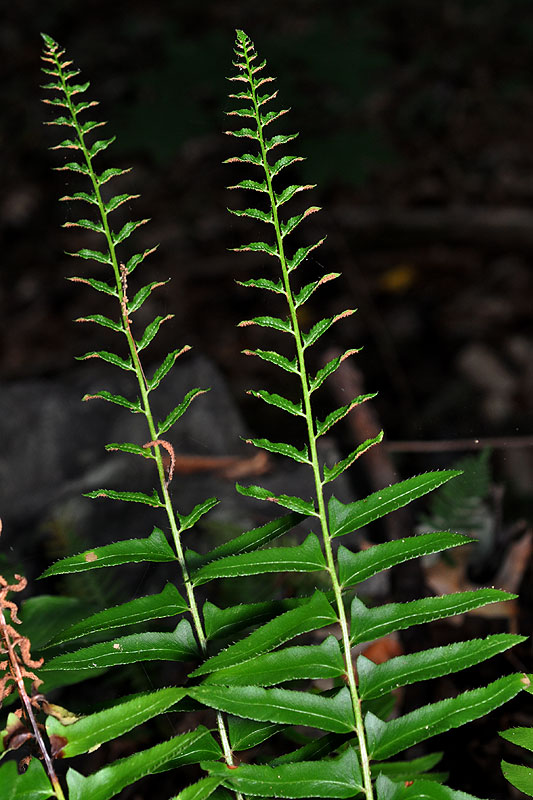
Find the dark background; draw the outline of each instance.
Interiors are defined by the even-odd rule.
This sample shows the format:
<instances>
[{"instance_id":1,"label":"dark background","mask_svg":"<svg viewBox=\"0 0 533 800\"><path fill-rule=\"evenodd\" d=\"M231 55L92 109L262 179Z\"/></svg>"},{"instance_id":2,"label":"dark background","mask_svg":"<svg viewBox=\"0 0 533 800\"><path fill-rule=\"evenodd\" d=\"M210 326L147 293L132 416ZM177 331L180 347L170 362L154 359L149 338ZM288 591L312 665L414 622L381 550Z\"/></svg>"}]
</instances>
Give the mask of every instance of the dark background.
<instances>
[{"instance_id":1,"label":"dark background","mask_svg":"<svg viewBox=\"0 0 533 800\"><path fill-rule=\"evenodd\" d=\"M441 2L378 0L247 3L243 2L73 2L69 1L3 3L0 37L2 78L0 231L3 263L0 279L1 348L0 375L3 381L56 380L72 371L75 354L110 344L104 333L72 324L72 319L102 309L93 293L63 279L85 269L63 253L89 244L86 236L59 229L78 210L55 201L71 189L69 173L51 172L65 157L45 149L57 142L57 129L43 127L50 111L40 104L39 31L46 31L65 47L101 104L94 117L111 121L104 135L117 134L117 142L100 158L102 164L135 168L116 190L142 193L131 214L153 220L137 234L137 247L161 244L143 268L145 281L171 276L170 286L150 305L150 311L175 313L148 353L153 360L186 341L219 367L252 432L279 440L279 419L267 418L243 392L251 386L275 388L276 377L257 360L238 356L241 349L269 342L235 323L265 311L264 298L234 283L265 272L262 260L227 250L260 235L226 212L226 206L244 207L251 198L224 189L246 176L238 167L221 164L239 145L221 133L234 122L226 116L235 27L246 30L278 81L281 105L292 107L277 129L301 134L289 150L308 159L290 175L292 182L318 183L308 201L325 209L310 219L301 240L308 242L328 234L326 242L307 263L309 280L325 270L343 274L305 307L305 324L348 307L359 307L358 314L340 324L327 342L339 347L365 346L356 363L365 376L366 391L380 391L374 407L391 441L503 437L491 460L494 482L506 487L502 513L508 526L531 516L533 463L531 447L509 447L517 437L532 436L533 386L532 331L533 291L533 7L528 0L470 0ZM404 477L424 469L449 466L461 452L396 454L393 467ZM500 752L492 744L479 758L481 773L492 767L487 794L496 781L502 798L510 791L496 775ZM340 451L351 450L350 431L341 428ZM481 795L483 790L459 776L454 784ZM531 591L525 592L525 619L530 620ZM315 359L326 357L321 344Z\"/></svg>"}]
</instances>

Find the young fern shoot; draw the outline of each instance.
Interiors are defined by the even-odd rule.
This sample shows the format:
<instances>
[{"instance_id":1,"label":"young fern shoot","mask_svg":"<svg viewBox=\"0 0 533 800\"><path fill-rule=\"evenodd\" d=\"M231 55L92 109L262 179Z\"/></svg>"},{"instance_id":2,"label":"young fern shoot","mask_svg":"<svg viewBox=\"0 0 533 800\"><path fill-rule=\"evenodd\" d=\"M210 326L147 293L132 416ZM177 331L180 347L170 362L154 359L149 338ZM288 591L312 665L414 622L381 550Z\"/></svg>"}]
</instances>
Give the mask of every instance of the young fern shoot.
<instances>
[{"instance_id":1,"label":"young fern shoot","mask_svg":"<svg viewBox=\"0 0 533 800\"><path fill-rule=\"evenodd\" d=\"M254 795L291 798L364 796L367 800L422 796L435 783L417 775L436 763L407 762L403 768L409 779L408 786L393 783L383 761L416 743L482 715L522 690L523 676L511 675L489 685L386 722L387 700L392 688L465 668L512 646L523 637L502 635L400 657L378 666L360 656L357 667L359 685L352 659L352 646L422 622L442 618L509 597L504 591L482 590L368 609L354 596L349 610L344 601L351 588L369 576L414 557L470 542L467 537L447 532L436 532L385 543L356 554L341 546L335 557L331 539L354 531L420 497L460 473L451 470L422 474L383 489L367 498L345 505L332 496L326 505L324 489L371 447L380 443L382 434L365 442L331 468L320 463L317 441L352 409L374 395L359 396L319 421L313 411L313 395L344 359L358 351L350 349L311 376L306 353L335 322L353 313L352 309L315 323L307 333L301 330L297 312L318 288L338 275L329 273L310 283L294 286L298 269L322 240L291 252L287 237L318 207L312 206L295 216L285 217L285 205L295 194L313 187L291 184L280 188L278 175L300 158L291 155L272 160L271 151L294 140L295 135L267 135L267 127L287 112L266 109L277 96L248 36L238 30L235 48L237 74L230 78L241 90L230 95L240 106L229 114L245 120L245 127L226 133L254 142L253 151L226 160L255 167L261 174L259 180L244 179L230 189L252 190L263 205L230 212L264 223L272 233L269 241L256 241L234 249L273 256L278 266L278 276L247 280L241 284L284 297L288 317L262 316L239 323L273 329L292 338L294 358L269 350L244 350L294 376L299 386L298 402L264 390L251 392L261 400L300 420L306 432L307 445L300 449L287 442L251 439L252 445L307 465L313 471L314 499L276 494L260 486L236 486L242 495L272 502L312 520L320 528L320 542L312 532L302 545L261 550L262 541L244 555L228 555L204 566L192 576L194 583L221 576L255 574L278 570L304 572L325 570L330 582L332 604L321 592L300 601L300 606L271 620L244 639L211 658L192 674L206 676L201 686L189 692L196 699L252 721L279 726L306 725L326 733L267 765L242 764L229 776L219 764L203 765L226 785ZM330 636L320 645L281 647L290 639L336 621L340 626L340 644ZM336 693L268 688L294 679L334 678ZM439 787L438 797L467 797Z\"/></svg>"}]
</instances>

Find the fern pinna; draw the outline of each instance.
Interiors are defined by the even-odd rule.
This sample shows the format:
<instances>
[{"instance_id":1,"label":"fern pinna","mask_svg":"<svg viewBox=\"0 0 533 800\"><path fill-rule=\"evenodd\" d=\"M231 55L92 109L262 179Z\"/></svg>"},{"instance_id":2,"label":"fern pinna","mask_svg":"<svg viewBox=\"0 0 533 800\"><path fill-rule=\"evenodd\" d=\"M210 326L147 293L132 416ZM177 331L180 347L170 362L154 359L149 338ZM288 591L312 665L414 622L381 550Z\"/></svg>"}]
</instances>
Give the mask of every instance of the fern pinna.
<instances>
[{"instance_id":1,"label":"fern pinna","mask_svg":"<svg viewBox=\"0 0 533 800\"><path fill-rule=\"evenodd\" d=\"M255 731L254 743L284 726L303 725L320 732L296 750L290 750L269 765L242 764L230 773L223 764L203 764L210 774L245 794L291 798L351 798L461 797L466 795L438 785L436 776L422 776L435 762L434 757L401 763L387 761L410 746L483 715L517 694L529 680L520 674L503 677L493 683L387 721L389 692L397 687L464 669L508 648L522 638L504 634L414 653L377 665L360 655L357 661L357 679L351 653L354 646L410 626L464 612L510 596L492 588L369 608L351 592L354 586L377 572L423 554L435 553L471 540L451 532L435 532L392 541L355 553L341 545L335 556L331 540L352 532L423 495L459 474L450 470L419 475L386 488L364 499L345 505L332 496L326 508L324 489L382 437L366 441L334 466L320 465L317 440L370 395L358 397L319 420L313 415L313 395L353 350L329 362L314 375L309 374L306 353L336 321L354 312L350 311L316 322L307 333L300 330L298 311L317 289L338 275L326 274L311 283L296 282L299 268L321 241L295 250L288 247L288 236L317 208L313 206L294 216L285 216L285 204L297 193L313 187L281 183L280 173L299 159L291 154L272 159L272 150L293 140L295 135L267 135L266 127L280 118L287 110L267 110L277 94L247 35L238 30L235 50L237 74L231 78L240 90L230 95L239 105L230 114L243 119L245 127L227 133L253 142L253 150L228 161L255 167L260 176L243 180L232 189L252 190L261 203L232 213L262 222L270 232L270 240L250 242L236 250L260 252L277 260L278 275L245 281L243 285L283 296L288 312L286 318L262 316L239 324L272 328L293 340L293 359L274 351L246 351L294 376L299 386L298 402L264 390L251 392L260 400L278 408L303 424L308 444L300 450L291 443L252 439L251 444L308 465L314 475L315 499L278 495L258 486L236 486L242 495L275 503L311 520L312 531L300 546L261 549L212 561L195 574L192 580L275 571L326 572L331 585L327 595L318 592L205 662L193 675L206 676L201 686L189 693L196 699L249 721L246 730ZM329 636L319 645L282 646L297 636L335 623L340 627L340 639ZM290 680L332 678L335 689L326 691L284 688Z\"/></svg>"}]
</instances>

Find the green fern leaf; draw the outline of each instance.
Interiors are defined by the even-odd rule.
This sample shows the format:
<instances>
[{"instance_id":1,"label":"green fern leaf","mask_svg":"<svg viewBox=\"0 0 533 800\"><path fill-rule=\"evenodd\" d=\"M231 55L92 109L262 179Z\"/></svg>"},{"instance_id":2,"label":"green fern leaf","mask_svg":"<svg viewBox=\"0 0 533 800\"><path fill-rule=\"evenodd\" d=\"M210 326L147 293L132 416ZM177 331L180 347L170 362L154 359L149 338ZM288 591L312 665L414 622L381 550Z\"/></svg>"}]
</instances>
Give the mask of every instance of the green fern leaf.
<instances>
[{"instance_id":1,"label":"green fern leaf","mask_svg":"<svg viewBox=\"0 0 533 800\"><path fill-rule=\"evenodd\" d=\"M373 446L380 443L383 438L383 430L375 437L367 440L360 445L344 459L331 468L324 466L324 483L330 482L334 480L343 472L352 465L356 460Z\"/></svg>"},{"instance_id":2,"label":"green fern leaf","mask_svg":"<svg viewBox=\"0 0 533 800\"><path fill-rule=\"evenodd\" d=\"M318 206L312 206L307 209L302 213L294 216L289 219L285 223L281 223L281 230L283 237L287 236L290 233L306 218L311 214L317 212L321 210ZM317 244L308 249L308 252L315 247L319 245Z\"/></svg>"},{"instance_id":3,"label":"green fern leaf","mask_svg":"<svg viewBox=\"0 0 533 800\"><path fill-rule=\"evenodd\" d=\"M447 532L434 532L386 542L374 545L366 550L353 553L341 545L338 552L339 579L343 587L353 586L383 571L413 558L443 551L447 549L474 541L468 537L458 534Z\"/></svg>"},{"instance_id":4,"label":"green fern leaf","mask_svg":"<svg viewBox=\"0 0 533 800\"><path fill-rule=\"evenodd\" d=\"M61 743L60 749L52 755L56 757L68 758L94 750L102 744L126 733L146 721L162 713L182 699L186 694L185 689L165 688L157 691L142 695L125 702L121 702L108 709L82 717L72 724L64 725L52 716L47 716L46 729L49 738Z\"/></svg>"},{"instance_id":5,"label":"green fern leaf","mask_svg":"<svg viewBox=\"0 0 533 800\"><path fill-rule=\"evenodd\" d=\"M270 522L262 526L246 532L234 538L229 540L211 551L203 558L201 563L208 563L213 560L227 556L256 550L290 531L306 518L306 516L298 513L291 513Z\"/></svg>"},{"instance_id":6,"label":"green fern leaf","mask_svg":"<svg viewBox=\"0 0 533 800\"><path fill-rule=\"evenodd\" d=\"M340 356L336 357L328 362L324 367L320 369L310 383L310 391L313 392L317 390L331 374L333 374L344 360L352 355L357 353L361 349L353 349L353 348L346 351Z\"/></svg>"},{"instance_id":7,"label":"green fern leaf","mask_svg":"<svg viewBox=\"0 0 533 800\"><path fill-rule=\"evenodd\" d=\"M273 292L279 294L283 294L284 292L283 286L281 280L275 282L268 279L252 279L245 281L237 281L238 284L245 287L251 287L261 289L265 289Z\"/></svg>"},{"instance_id":8,"label":"green fern leaf","mask_svg":"<svg viewBox=\"0 0 533 800\"><path fill-rule=\"evenodd\" d=\"M204 394L210 390L206 389L194 388L188 392L182 402L170 412L164 421L158 424L157 433L158 437L169 430L175 423L185 412L195 398L202 394Z\"/></svg>"},{"instance_id":9,"label":"green fern leaf","mask_svg":"<svg viewBox=\"0 0 533 800\"><path fill-rule=\"evenodd\" d=\"M105 253L103 252L85 248L83 248L76 252L69 252L68 255L82 258L86 260L94 260L100 263L111 265L112 261L109 253Z\"/></svg>"},{"instance_id":10,"label":"green fern leaf","mask_svg":"<svg viewBox=\"0 0 533 800\"><path fill-rule=\"evenodd\" d=\"M517 596L500 590L492 589L480 589L471 591L461 592L435 597L430 597L403 603L393 603L368 609L359 598L355 597L352 602L351 611L351 641L352 645L382 637L394 631L402 630L415 625L460 614L496 602L513 599Z\"/></svg>"},{"instance_id":11,"label":"green fern leaf","mask_svg":"<svg viewBox=\"0 0 533 800\"><path fill-rule=\"evenodd\" d=\"M289 320L268 316L262 316L247 320L241 321L237 327L245 327L251 325L256 325L270 328L284 332L290 333L292 330L291 325Z\"/></svg>"},{"instance_id":12,"label":"green fern leaf","mask_svg":"<svg viewBox=\"0 0 533 800\"><path fill-rule=\"evenodd\" d=\"M274 723L266 723L232 716L228 716L229 737L231 746L234 751L239 751L255 747L270 738L283 729L284 726Z\"/></svg>"},{"instance_id":13,"label":"green fern leaf","mask_svg":"<svg viewBox=\"0 0 533 800\"><path fill-rule=\"evenodd\" d=\"M207 674L214 671L248 661L258 655L269 652L298 635L325 627L338 619L336 615L323 593L316 591L314 595L305 603L280 615L254 631L245 638L232 645L225 650L211 657L193 672L189 677L194 677Z\"/></svg>"},{"instance_id":14,"label":"green fern leaf","mask_svg":"<svg viewBox=\"0 0 533 800\"><path fill-rule=\"evenodd\" d=\"M117 323L105 316L98 314L93 315L89 315L85 317L81 317L74 320L77 322L92 322L101 326L106 327L113 330L117 332L122 332L123 328L121 324Z\"/></svg>"},{"instance_id":15,"label":"green fern leaf","mask_svg":"<svg viewBox=\"0 0 533 800\"><path fill-rule=\"evenodd\" d=\"M117 491L109 489L98 489L84 494L84 496L91 498L105 498L130 502L142 503L154 507L164 507L164 505L155 489L151 496L141 492L121 491Z\"/></svg>"},{"instance_id":16,"label":"green fern leaf","mask_svg":"<svg viewBox=\"0 0 533 800\"><path fill-rule=\"evenodd\" d=\"M198 570L192 577L193 585L200 585L216 578L225 578L276 572L307 572L320 571L326 569L326 565L320 544L315 534L310 534L300 546L272 548L249 553L235 555L213 561Z\"/></svg>"},{"instance_id":17,"label":"green fern leaf","mask_svg":"<svg viewBox=\"0 0 533 800\"><path fill-rule=\"evenodd\" d=\"M205 758L209 763L220 756L220 749L207 728L200 726L194 731L183 734L122 759L117 760L111 764L86 777L70 768L67 774L67 782L69 793L69 800L111 800L125 787L150 774L183 765L197 763L199 759Z\"/></svg>"},{"instance_id":18,"label":"green fern leaf","mask_svg":"<svg viewBox=\"0 0 533 800\"><path fill-rule=\"evenodd\" d=\"M236 483L236 489L240 494L260 500L265 500L276 503L292 511L308 516L317 516L313 501L305 501L298 497L283 495L276 495L272 492L260 486L254 486L244 487Z\"/></svg>"},{"instance_id":19,"label":"green fern leaf","mask_svg":"<svg viewBox=\"0 0 533 800\"><path fill-rule=\"evenodd\" d=\"M388 758L405 749L438 734L457 727L485 715L517 695L523 688L522 675L518 674L500 678L485 687L463 692L459 696L424 706L388 722L383 722L371 713L367 714L365 721L371 758L380 760Z\"/></svg>"},{"instance_id":20,"label":"green fern leaf","mask_svg":"<svg viewBox=\"0 0 533 800\"><path fill-rule=\"evenodd\" d=\"M126 263L126 270L128 274L131 274L133 271L147 256L156 251L158 246L156 246L149 248L145 249L142 253L131 256Z\"/></svg>"},{"instance_id":21,"label":"green fern leaf","mask_svg":"<svg viewBox=\"0 0 533 800\"><path fill-rule=\"evenodd\" d=\"M168 562L177 560L177 556L169 545L165 536L160 529L154 528L153 532L145 539L134 539L126 540L84 551L78 555L68 557L55 562L43 572L40 578L49 577L53 575L77 573L92 569L145 561L152 562Z\"/></svg>"},{"instance_id":22,"label":"green fern leaf","mask_svg":"<svg viewBox=\"0 0 533 800\"><path fill-rule=\"evenodd\" d=\"M150 451L149 449L142 446L131 443L111 443L105 446L105 449L109 451L119 451L142 456L142 457L154 459L155 457Z\"/></svg>"},{"instance_id":23,"label":"green fern leaf","mask_svg":"<svg viewBox=\"0 0 533 800\"><path fill-rule=\"evenodd\" d=\"M274 653L268 653L252 659L244 664L240 664L212 673L205 678L202 685L213 684L222 684L228 686L256 685L261 686L270 686L294 680L310 679L310 680L338 678L345 673L345 666L339 644L335 637L329 636L320 645L287 647Z\"/></svg>"},{"instance_id":24,"label":"green fern leaf","mask_svg":"<svg viewBox=\"0 0 533 800\"><path fill-rule=\"evenodd\" d=\"M278 174L282 170L286 167L291 165L296 162L303 161L304 159L298 156L283 156L277 160L271 165L270 170L271 175L274 176Z\"/></svg>"},{"instance_id":25,"label":"green fern leaf","mask_svg":"<svg viewBox=\"0 0 533 800\"><path fill-rule=\"evenodd\" d=\"M232 209L228 208L227 210L231 213L237 216L243 216L261 221L267 223L272 223L272 212L265 212L255 208L247 208L246 210Z\"/></svg>"},{"instance_id":26,"label":"green fern leaf","mask_svg":"<svg viewBox=\"0 0 533 800\"><path fill-rule=\"evenodd\" d=\"M59 198L60 202L72 201L77 200L81 200L88 203L92 205L98 205L98 201L94 192L78 191L71 195L66 195Z\"/></svg>"},{"instance_id":27,"label":"green fern leaf","mask_svg":"<svg viewBox=\"0 0 533 800\"><path fill-rule=\"evenodd\" d=\"M241 246L231 249L235 252L242 252L246 251L261 252L271 256L278 256L278 250L276 245L270 245L265 242L253 242L246 245Z\"/></svg>"},{"instance_id":28,"label":"green fern leaf","mask_svg":"<svg viewBox=\"0 0 533 800\"><path fill-rule=\"evenodd\" d=\"M302 402L295 403L275 393L270 393L264 390L249 390L248 394L261 399L268 404L275 406L295 416L299 416L304 417Z\"/></svg>"},{"instance_id":29,"label":"green fern leaf","mask_svg":"<svg viewBox=\"0 0 533 800\"><path fill-rule=\"evenodd\" d=\"M37 759L32 759L26 771L20 775L16 760L9 761L0 768L0 790L1 796L10 800L48 800L52 794L50 781L41 762Z\"/></svg>"},{"instance_id":30,"label":"green fern leaf","mask_svg":"<svg viewBox=\"0 0 533 800\"><path fill-rule=\"evenodd\" d=\"M332 426L342 419L355 407L361 404L369 399L373 399L376 395L375 393L359 396L350 403L331 412L324 421L317 421L316 425L317 431L317 437L324 435Z\"/></svg>"},{"instance_id":31,"label":"green fern leaf","mask_svg":"<svg viewBox=\"0 0 533 800\"><path fill-rule=\"evenodd\" d=\"M138 194L134 195L128 194L123 194L114 196L104 203L104 207L107 213L109 213L117 208L123 204L131 201L140 197Z\"/></svg>"},{"instance_id":32,"label":"green fern leaf","mask_svg":"<svg viewBox=\"0 0 533 800\"><path fill-rule=\"evenodd\" d=\"M97 185L101 186L108 182L112 178L124 175L131 171L131 168L126 169L114 168L108 168L103 172L99 175L96 176Z\"/></svg>"},{"instance_id":33,"label":"green fern leaf","mask_svg":"<svg viewBox=\"0 0 533 800\"><path fill-rule=\"evenodd\" d=\"M384 488L372 494L366 498L346 505L332 497L329 503L329 518L332 537L340 536L354 531L406 505L413 500L423 496L460 473L456 470L443 470L432 472L424 473Z\"/></svg>"},{"instance_id":34,"label":"green fern leaf","mask_svg":"<svg viewBox=\"0 0 533 800\"><path fill-rule=\"evenodd\" d=\"M121 229L118 233L112 233L112 239L114 244L116 245L122 242L130 236L136 229L150 221L147 219L142 219L144 220L131 221L127 222Z\"/></svg>"},{"instance_id":35,"label":"green fern leaf","mask_svg":"<svg viewBox=\"0 0 533 800\"><path fill-rule=\"evenodd\" d=\"M104 233L104 229L102 223L98 222L94 222L90 220L86 219L82 219L75 221L71 221L64 223L62 227L78 227L86 229L98 233Z\"/></svg>"},{"instance_id":36,"label":"green fern leaf","mask_svg":"<svg viewBox=\"0 0 533 800\"><path fill-rule=\"evenodd\" d=\"M142 411L141 403L138 399L134 402L128 400L122 396L112 394L106 390L102 390L92 394L87 394L81 399L85 402L94 399L102 399L120 406L127 408L134 413L141 413Z\"/></svg>"},{"instance_id":37,"label":"green fern leaf","mask_svg":"<svg viewBox=\"0 0 533 800\"><path fill-rule=\"evenodd\" d=\"M263 360L271 363L290 373L297 373L298 369L297 365L296 358L290 360L274 351L266 351L259 349L253 351L249 350L242 350L243 354L257 356Z\"/></svg>"},{"instance_id":38,"label":"green fern leaf","mask_svg":"<svg viewBox=\"0 0 533 800\"><path fill-rule=\"evenodd\" d=\"M85 360L93 358L98 358L114 365L115 366L128 371L133 371L133 367L131 359L132 358L124 359L115 354L108 351L92 351L80 356L76 356L76 360Z\"/></svg>"},{"instance_id":39,"label":"green fern leaf","mask_svg":"<svg viewBox=\"0 0 533 800\"><path fill-rule=\"evenodd\" d=\"M348 689L344 687L335 696L327 697L309 693L283 689L266 689L255 686L240 686L237 693L233 687L204 684L189 690L189 695L200 702L213 708L255 720L282 724L303 725L339 733L348 733L355 729L352 703Z\"/></svg>"},{"instance_id":40,"label":"green fern leaf","mask_svg":"<svg viewBox=\"0 0 533 800\"><path fill-rule=\"evenodd\" d=\"M53 647L86 636L90 636L116 628L148 621L177 615L188 610L188 605L173 584L167 583L162 591L158 594L141 597L119 605L98 612L63 630L47 643L46 648Z\"/></svg>"},{"instance_id":41,"label":"green fern leaf","mask_svg":"<svg viewBox=\"0 0 533 800\"><path fill-rule=\"evenodd\" d=\"M360 655L357 662L357 670L360 682L360 693L362 698L366 700L387 694L394 689L421 681L450 674L468 668L510 648L524 640L525 637L509 634L495 634L482 639L475 639L420 651L404 656L399 656L381 664L377 665Z\"/></svg>"},{"instance_id":42,"label":"green fern leaf","mask_svg":"<svg viewBox=\"0 0 533 800\"><path fill-rule=\"evenodd\" d=\"M349 309L331 318L325 318L316 323L307 334L302 334L303 343L305 348L309 347L315 343L331 326L341 319L343 319L355 313L357 309Z\"/></svg>"},{"instance_id":43,"label":"green fern leaf","mask_svg":"<svg viewBox=\"0 0 533 800\"><path fill-rule=\"evenodd\" d=\"M257 447L273 453L282 455L291 459L299 463L310 464L307 447L305 447L301 450L299 450L295 447L286 443L273 443L266 439L262 438L263 439L245 439L246 443L252 444Z\"/></svg>"},{"instance_id":44,"label":"green fern leaf","mask_svg":"<svg viewBox=\"0 0 533 800\"><path fill-rule=\"evenodd\" d=\"M310 252L311 252L317 248L325 241L325 237L317 242L311 245L304 247L299 248L296 252L293 257L287 260L287 268L289 273L296 269L308 256Z\"/></svg>"},{"instance_id":45,"label":"green fern leaf","mask_svg":"<svg viewBox=\"0 0 533 800\"><path fill-rule=\"evenodd\" d=\"M187 515L183 515L177 514L180 525L180 531L182 532L193 527L203 515L209 512L220 501L215 497L211 497L195 506L193 510Z\"/></svg>"},{"instance_id":46,"label":"green fern leaf","mask_svg":"<svg viewBox=\"0 0 533 800\"><path fill-rule=\"evenodd\" d=\"M183 789L180 793L170 800L207 800L222 782L222 778L209 777L205 777Z\"/></svg>"},{"instance_id":47,"label":"green fern leaf","mask_svg":"<svg viewBox=\"0 0 533 800\"><path fill-rule=\"evenodd\" d=\"M116 287L112 287L107 283L103 281L98 280L89 278L83 278L75 276L67 279L71 281L87 284L96 290L109 295L116 297L118 297Z\"/></svg>"},{"instance_id":48,"label":"green fern leaf","mask_svg":"<svg viewBox=\"0 0 533 800\"><path fill-rule=\"evenodd\" d=\"M168 279L167 281L155 281L142 287L136 294L132 300L128 302L127 308L129 313L133 313L139 309L148 297L155 289L168 283Z\"/></svg>"},{"instance_id":49,"label":"green fern leaf","mask_svg":"<svg viewBox=\"0 0 533 800\"><path fill-rule=\"evenodd\" d=\"M362 789L362 777L356 754L350 747L336 758L326 761L303 762L273 767L260 765L241 764L237 769L229 774L225 765L207 762L201 765L204 769L208 769L211 775L225 780L226 785L242 793L268 797L274 793L280 798L351 798L358 795Z\"/></svg>"},{"instance_id":50,"label":"green fern leaf","mask_svg":"<svg viewBox=\"0 0 533 800\"><path fill-rule=\"evenodd\" d=\"M174 314L168 314L164 316L158 316L150 323L146 327L141 338L137 342L137 350L140 351L148 346L157 334L162 324L167 321L173 318Z\"/></svg>"},{"instance_id":51,"label":"green fern leaf","mask_svg":"<svg viewBox=\"0 0 533 800\"><path fill-rule=\"evenodd\" d=\"M187 345L178 350L175 350L168 354L161 365L156 370L152 378L148 383L149 390L152 391L159 385L161 381L168 373L174 365L175 362L181 355L190 350L190 346Z\"/></svg>"},{"instance_id":52,"label":"green fern leaf","mask_svg":"<svg viewBox=\"0 0 533 800\"><path fill-rule=\"evenodd\" d=\"M89 154L91 158L95 156L106 149L116 140L116 135L110 138L105 140L99 140L95 141L89 149Z\"/></svg>"},{"instance_id":53,"label":"green fern leaf","mask_svg":"<svg viewBox=\"0 0 533 800\"><path fill-rule=\"evenodd\" d=\"M79 670L108 667L153 660L178 661L190 660L197 656L197 646L190 624L187 620L182 620L173 632L151 632L130 634L111 641L107 641L85 647L75 651L62 654L50 659L42 668L43 676L47 671L64 670Z\"/></svg>"}]
</instances>

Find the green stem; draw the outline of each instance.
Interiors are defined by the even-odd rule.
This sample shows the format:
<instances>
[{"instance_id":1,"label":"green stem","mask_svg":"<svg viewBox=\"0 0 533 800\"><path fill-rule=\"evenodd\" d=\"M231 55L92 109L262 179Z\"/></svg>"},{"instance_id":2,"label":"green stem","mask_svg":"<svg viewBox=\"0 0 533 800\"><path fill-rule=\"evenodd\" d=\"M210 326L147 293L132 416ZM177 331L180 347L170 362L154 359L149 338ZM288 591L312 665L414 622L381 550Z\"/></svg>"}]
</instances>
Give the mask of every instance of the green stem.
<instances>
[{"instance_id":1,"label":"green stem","mask_svg":"<svg viewBox=\"0 0 533 800\"><path fill-rule=\"evenodd\" d=\"M304 348L291 286L277 206L267 154L257 95L253 77L253 69L247 43L243 42L243 48L251 90L260 148L275 232L278 256L281 266L283 282L296 349L299 375L302 389L302 396L307 428L310 462L313 471L317 503L327 567L332 583L341 631L347 680L352 701L363 776L364 793L367 800L373 800L373 791L364 724L351 654L351 647L348 622L343 601L341 588L336 569L326 512L321 471L317 449L317 437L314 426L311 402L311 393L305 360Z\"/></svg>"},{"instance_id":2,"label":"green stem","mask_svg":"<svg viewBox=\"0 0 533 800\"><path fill-rule=\"evenodd\" d=\"M85 143L84 134L77 120L77 115L69 94L68 87L59 59L54 56L70 114L85 161L96 199L115 279L116 289L121 311L122 332L126 338L131 358L132 368L136 375L140 391L143 411L147 421L151 441L154 442L153 448L163 501L182 575L195 631L203 657L207 656L207 641L192 583L187 566L181 539L181 529L178 524L168 489L164 466L160 447L155 443L158 437L149 399L149 388L140 359L136 343L131 330L131 324L128 315L126 273L122 271L117 257L115 245L109 224L108 214L101 196L100 187L92 163L92 158ZM225 720L221 712L217 711L217 725L226 763L231 767L234 762ZM242 794L235 792L237 800L243 800Z\"/></svg>"}]
</instances>

